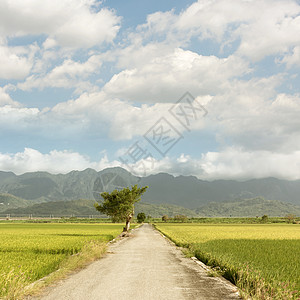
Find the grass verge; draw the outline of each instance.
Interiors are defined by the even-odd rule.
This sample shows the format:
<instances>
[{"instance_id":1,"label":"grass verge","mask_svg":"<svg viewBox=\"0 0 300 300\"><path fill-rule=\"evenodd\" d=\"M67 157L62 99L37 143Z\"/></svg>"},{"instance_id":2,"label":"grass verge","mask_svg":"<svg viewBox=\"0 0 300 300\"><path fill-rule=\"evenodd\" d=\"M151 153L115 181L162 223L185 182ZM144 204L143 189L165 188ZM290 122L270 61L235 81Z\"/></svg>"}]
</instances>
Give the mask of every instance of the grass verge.
<instances>
[{"instance_id":1,"label":"grass verge","mask_svg":"<svg viewBox=\"0 0 300 300\"><path fill-rule=\"evenodd\" d=\"M216 276L220 275L222 276L237 286L240 290L240 294L243 299L249 299L249 297L254 300L259 299L269 300L270 299L300 299L299 291L295 290L295 286L293 283L285 282L281 282L277 280L266 280L260 272L246 264L233 265L221 256L215 255L207 251L203 251L203 245L198 244L188 243L185 239L181 240L175 238L153 224L155 228L178 246L185 248L184 253L188 256L194 256L205 264L211 267L211 271L208 272L208 276Z\"/></svg>"},{"instance_id":2,"label":"grass verge","mask_svg":"<svg viewBox=\"0 0 300 300\"><path fill-rule=\"evenodd\" d=\"M2 294L6 296L0 299L10 300L19 299L23 299L28 296L38 295L41 291L41 290L50 284L64 278L72 272L77 271L85 267L92 262L102 257L106 251L107 247L107 243L102 241L90 241L83 247L81 251L71 256L66 257L60 264L59 269L53 272L47 276L27 286L28 279L24 273L17 270L12 269L9 273L0 275L0 276L5 276L4 280L5 284L2 288Z\"/></svg>"},{"instance_id":3,"label":"grass verge","mask_svg":"<svg viewBox=\"0 0 300 300\"><path fill-rule=\"evenodd\" d=\"M237 286L240 290L240 294L243 299L249 299L249 297L254 300L259 299L276 299L280 300L285 299L299 299L297 295L297 291L293 291L292 287L289 283L279 282L270 283L266 281L260 272L252 268L247 265L244 265L238 268L229 264L214 256L209 253L204 252L197 250L189 249L194 252L196 258L212 268L212 271L222 276Z\"/></svg>"}]
</instances>

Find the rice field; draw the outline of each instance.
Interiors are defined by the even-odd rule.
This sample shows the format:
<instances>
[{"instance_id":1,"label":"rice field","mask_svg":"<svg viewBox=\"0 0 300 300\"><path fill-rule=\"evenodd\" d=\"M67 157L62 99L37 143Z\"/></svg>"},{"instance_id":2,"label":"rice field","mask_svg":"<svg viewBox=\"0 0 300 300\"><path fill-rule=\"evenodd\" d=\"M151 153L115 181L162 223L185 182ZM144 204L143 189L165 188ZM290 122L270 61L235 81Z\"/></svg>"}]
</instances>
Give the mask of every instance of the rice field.
<instances>
[{"instance_id":1,"label":"rice field","mask_svg":"<svg viewBox=\"0 0 300 300\"><path fill-rule=\"evenodd\" d=\"M300 225L278 224L257 224L253 225L239 224L165 224L156 224L156 226L159 230L180 246L187 247L191 253L206 264L210 265L219 273L230 280L251 296L258 299L300 299Z\"/></svg>"},{"instance_id":2,"label":"rice field","mask_svg":"<svg viewBox=\"0 0 300 300\"><path fill-rule=\"evenodd\" d=\"M124 224L61 224L49 223L45 224L19 223L0 223L0 230L0 298L5 297L13 289L17 289L19 284L23 286L31 283L41 278L58 269L62 263L72 255L78 253L88 244L92 242L104 244L111 240L120 234Z\"/></svg>"}]
</instances>

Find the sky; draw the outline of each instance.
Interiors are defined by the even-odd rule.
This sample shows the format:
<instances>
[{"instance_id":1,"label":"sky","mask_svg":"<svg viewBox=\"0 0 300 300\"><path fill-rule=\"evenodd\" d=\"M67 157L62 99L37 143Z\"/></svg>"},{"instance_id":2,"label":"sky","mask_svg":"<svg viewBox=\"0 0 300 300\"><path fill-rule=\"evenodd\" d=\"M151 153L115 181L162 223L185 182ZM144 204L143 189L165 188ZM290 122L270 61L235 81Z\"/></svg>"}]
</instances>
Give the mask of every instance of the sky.
<instances>
[{"instance_id":1,"label":"sky","mask_svg":"<svg viewBox=\"0 0 300 300\"><path fill-rule=\"evenodd\" d=\"M0 170L22 174L26 172L45 171L56 174L89 168L99 171L108 167L122 166L139 177L164 172L176 175L192 175L204 180L227 179L245 180L253 178L275 177L290 180L300 180L300 0L203 0L195 1L87 0L0 0Z\"/></svg>"}]
</instances>

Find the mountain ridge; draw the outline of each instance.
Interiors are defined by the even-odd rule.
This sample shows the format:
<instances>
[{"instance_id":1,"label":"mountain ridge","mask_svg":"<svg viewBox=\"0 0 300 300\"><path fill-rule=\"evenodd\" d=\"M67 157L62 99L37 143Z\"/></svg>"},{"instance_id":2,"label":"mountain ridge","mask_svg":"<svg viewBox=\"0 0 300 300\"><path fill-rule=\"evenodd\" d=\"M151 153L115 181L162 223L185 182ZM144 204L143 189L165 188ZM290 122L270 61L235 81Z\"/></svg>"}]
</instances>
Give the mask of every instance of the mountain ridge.
<instances>
[{"instance_id":1,"label":"mountain ridge","mask_svg":"<svg viewBox=\"0 0 300 300\"><path fill-rule=\"evenodd\" d=\"M170 218L180 214L189 217L199 218L200 217L260 217L263 215L267 215L271 217L283 217L290 213L300 217L300 207L291 204L285 203L275 200L266 200L262 198L255 198L251 199L247 199L237 202L211 203L194 210L175 205L162 203L160 204L152 204L142 201L135 204L135 215L142 212L153 217L161 217L167 214ZM83 199L78 200L62 201L54 201L35 204L26 207L10 208L1 213L5 215L18 216L49 217L50 215L53 217L69 217L74 216L81 217L100 216L99 212L94 208L95 200Z\"/></svg>"},{"instance_id":2,"label":"mountain ridge","mask_svg":"<svg viewBox=\"0 0 300 300\"><path fill-rule=\"evenodd\" d=\"M110 192L114 189L118 189L135 184L150 186L143 198L143 202L155 205L159 205L163 203L167 205L176 205L187 209L194 210L200 208L213 202L218 203L230 202L233 203L248 199L259 197L270 200L274 200L295 205L300 205L300 180L291 181L274 178L253 179L242 181L220 179L212 181L201 180L194 176L176 176L166 173L160 173L143 177L137 177L121 167L108 168L98 172L96 170L89 168L82 171L74 170L66 174L53 174L46 172L30 172L19 175L9 172L0 172L0 193L5 194L9 194L15 197L19 197L23 202L22 206L26 206L26 200L29 206L35 203L47 202L68 201L82 199L94 199L97 201L101 201L100 193L104 191Z\"/></svg>"}]
</instances>

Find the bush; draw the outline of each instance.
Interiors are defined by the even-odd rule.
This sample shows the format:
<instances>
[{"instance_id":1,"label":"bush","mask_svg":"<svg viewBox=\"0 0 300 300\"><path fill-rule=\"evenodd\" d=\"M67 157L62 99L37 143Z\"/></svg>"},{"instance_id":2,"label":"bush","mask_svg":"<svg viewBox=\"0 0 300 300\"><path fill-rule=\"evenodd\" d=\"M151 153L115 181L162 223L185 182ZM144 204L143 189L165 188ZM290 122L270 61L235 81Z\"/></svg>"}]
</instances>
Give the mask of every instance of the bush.
<instances>
[{"instance_id":1,"label":"bush","mask_svg":"<svg viewBox=\"0 0 300 300\"><path fill-rule=\"evenodd\" d=\"M141 223L145 221L146 217L145 213L142 212L137 215L137 219L138 223Z\"/></svg>"},{"instance_id":2,"label":"bush","mask_svg":"<svg viewBox=\"0 0 300 300\"><path fill-rule=\"evenodd\" d=\"M187 216L183 215L175 215L174 218L175 221L183 222L187 222L188 219Z\"/></svg>"},{"instance_id":3,"label":"bush","mask_svg":"<svg viewBox=\"0 0 300 300\"><path fill-rule=\"evenodd\" d=\"M169 219L168 215L163 215L162 217L162 221L165 222L167 222Z\"/></svg>"},{"instance_id":4,"label":"bush","mask_svg":"<svg viewBox=\"0 0 300 300\"><path fill-rule=\"evenodd\" d=\"M296 215L294 214L288 214L284 217L286 218L288 223L294 223L295 221Z\"/></svg>"}]
</instances>

